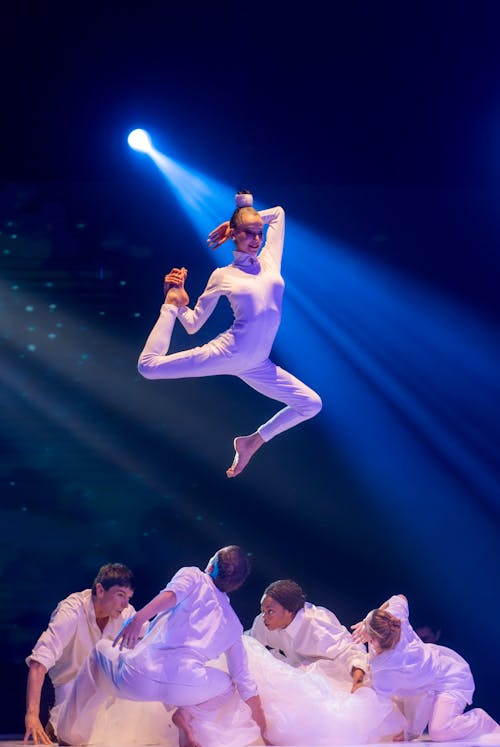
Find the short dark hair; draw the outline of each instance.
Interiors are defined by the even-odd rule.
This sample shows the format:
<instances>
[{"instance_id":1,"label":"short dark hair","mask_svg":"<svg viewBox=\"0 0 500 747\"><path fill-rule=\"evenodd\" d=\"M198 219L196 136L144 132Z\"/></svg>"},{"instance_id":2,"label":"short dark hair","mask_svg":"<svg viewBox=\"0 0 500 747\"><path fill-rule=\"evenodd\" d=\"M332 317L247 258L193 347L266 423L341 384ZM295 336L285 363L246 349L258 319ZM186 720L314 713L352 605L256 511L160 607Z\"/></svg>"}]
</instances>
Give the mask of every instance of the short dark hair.
<instances>
[{"instance_id":1,"label":"short dark hair","mask_svg":"<svg viewBox=\"0 0 500 747\"><path fill-rule=\"evenodd\" d=\"M211 575L215 585L219 590L228 593L241 587L249 575L251 568L249 558L239 546L233 545L219 549L215 556L214 569Z\"/></svg>"},{"instance_id":2,"label":"short dark hair","mask_svg":"<svg viewBox=\"0 0 500 747\"><path fill-rule=\"evenodd\" d=\"M119 563L109 563L102 566L99 570L97 575L94 580L92 587L92 594L96 595L96 587L99 582L105 590L109 590L113 585L127 587L134 591L135 586L134 581L134 576L131 570L123 564Z\"/></svg>"},{"instance_id":3,"label":"short dark hair","mask_svg":"<svg viewBox=\"0 0 500 747\"><path fill-rule=\"evenodd\" d=\"M289 579L275 581L268 585L263 594L270 597L291 613L296 614L299 610L303 608L306 602L306 595L300 586L294 581Z\"/></svg>"}]
</instances>

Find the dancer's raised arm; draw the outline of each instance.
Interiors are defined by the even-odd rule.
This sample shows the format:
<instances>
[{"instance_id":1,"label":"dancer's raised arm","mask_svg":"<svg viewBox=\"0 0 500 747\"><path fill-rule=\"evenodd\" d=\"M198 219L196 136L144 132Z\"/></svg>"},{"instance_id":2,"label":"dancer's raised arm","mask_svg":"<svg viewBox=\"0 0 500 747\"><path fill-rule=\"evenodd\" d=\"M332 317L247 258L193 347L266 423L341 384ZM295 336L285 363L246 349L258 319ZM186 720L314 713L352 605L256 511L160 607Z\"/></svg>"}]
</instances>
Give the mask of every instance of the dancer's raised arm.
<instances>
[{"instance_id":1,"label":"dancer's raised arm","mask_svg":"<svg viewBox=\"0 0 500 747\"><path fill-rule=\"evenodd\" d=\"M260 252L260 256L261 260L268 261L273 264L276 269L280 271L283 251L285 228L285 213L282 207L278 206L264 210L258 212L262 219L263 223L267 225L266 241Z\"/></svg>"}]
</instances>

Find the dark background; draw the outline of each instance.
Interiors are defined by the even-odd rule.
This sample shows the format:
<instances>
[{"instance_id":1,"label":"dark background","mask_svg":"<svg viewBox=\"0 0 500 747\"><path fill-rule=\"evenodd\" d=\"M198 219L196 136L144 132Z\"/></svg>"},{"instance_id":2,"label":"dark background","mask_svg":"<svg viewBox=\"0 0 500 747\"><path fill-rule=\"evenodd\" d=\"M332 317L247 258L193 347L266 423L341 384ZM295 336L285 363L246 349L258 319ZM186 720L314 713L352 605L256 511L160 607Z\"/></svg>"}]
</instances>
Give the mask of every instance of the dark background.
<instances>
[{"instance_id":1,"label":"dark background","mask_svg":"<svg viewBox=\"0 0 500 747\"><path fill-rule=\"evenodd\" d=\"M289 3L112 4L74 3L64 12L54 4L20 3L4 13L1 50L0 278L1 340L1 612L3 696L0 732L22 732L26 668L23 662L60 598L90 585L101 563L125 561L137 575L136 606L144 604L181 565L203 565L218 546L238 542L251 553L254 573L232 600L246 628L252 623L264 587L277 577L294 577L314 602L331 608L347 626L395 592L409 596L412 621L443 627L442 640L469 660L477 685L475 700L499 720L497 682L499 493L498 488L498 299L500 174L499 9L497 2L376 2L337 0L292 8ZM270 442L237 480L226 480L234 434L250 432L274 412L276 406L228 377L147 383L136 374L136 359L161 304L161 277L173 265L187 265L192 301L201 292L214 262L227 263L228 254L208 255L174 196L149 160L128 149L125 137L133 127L147 127L161 151L235 189L249 185L260 203L284 205L291 248L295 221L308 229L313 240L285 254L283 269L288 288L274 358L320 392L325 405L319 416ZM204 342L230 321L224 306L195 340ZM314 237L321 235L331 250L323 263ZM176 350L194 343L176 328Z\"/></svg>"}]
</instances>

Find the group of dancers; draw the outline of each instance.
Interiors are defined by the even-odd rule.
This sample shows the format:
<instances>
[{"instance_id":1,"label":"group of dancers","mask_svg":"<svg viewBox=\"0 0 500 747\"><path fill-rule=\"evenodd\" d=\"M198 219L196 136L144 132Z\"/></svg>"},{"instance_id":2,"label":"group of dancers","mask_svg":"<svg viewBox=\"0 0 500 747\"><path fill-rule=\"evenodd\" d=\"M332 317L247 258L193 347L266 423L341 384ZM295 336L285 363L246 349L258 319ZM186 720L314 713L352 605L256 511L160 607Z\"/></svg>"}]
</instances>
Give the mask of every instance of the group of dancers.
<instances>
[{"instance_id":1,"label":"group of dancers","mask_svg":"<svg viewBox=\"0 0 500 747\"><path fill-rule=\"evenodd\" d=\"M137 612L132 606L133 575L127 567L117 563L101 567L91 588L74 594L60 602L29 657L25 740L48 745L53 741L71 745L157 744L167 747L243 747L253 745L340 745L409 740L426 734L433 741L500 738L500 726L480 707L464 711L472 701L474 683L468 663L453 650L421 641L409 623L407 598L396 594L348 630L329 609L309 603L300 585L289 579L275 581L266 588L261 599L261 611L246 632L230 604L229 594L243 585L251 568L247 556L238 545L218 549L204 568L182 567L156 596ZM55 701L45 729L40 722L40 693L47 671L54 685Z\"/></svg>"},{"instance_id":2,"label":"group of dancers","mask_svg":"<svg viewBox=\"0 0 500 747\"><path fill-rule=\"evenodd\" d=\"M47 745L56 740L61 744L160 744L169 747L243 747L247 745L344 745L413 739L427 732L431 740L476 739L493 734L500 738L500 727L483 709L464 710L472 701L474 683L468 664L451 649L421 641L409 623L407 598L396 594L348 630L331 611L308 602L300 586L290 579L275 581L263 593L260 613L246 632L230 604L229 594L242 586L250 571L248 556L236 545L219 548L204 568L182 567L156 596L137 612L132 606L133 574L126 566L114 563L101 568L91 588L71 595L59 604L29 657L25 740ZM258 450L273 437L320 412L322 403L317 393L268 358L280 323L284 282L280 272L286 221L281 206L257 212L250 192L236 194L236 211L209 235L208 244L215 249L230 238L235 244L233 263L213 271L205 289L192 310L185 287L186 268L173 268L165 277L165 301L138 361L139 372L149 380L234 374L261 393L285 405L254 433L234 438L234 458L226 473L231 478L240 474ZM168 354L176 318L191 335L207 320L222 295L227 297L235 316L232 326L205 345ZM40 722L40 698L47 671L54 685L55 703L45 728Z\"/></svg>"}]
</instances>

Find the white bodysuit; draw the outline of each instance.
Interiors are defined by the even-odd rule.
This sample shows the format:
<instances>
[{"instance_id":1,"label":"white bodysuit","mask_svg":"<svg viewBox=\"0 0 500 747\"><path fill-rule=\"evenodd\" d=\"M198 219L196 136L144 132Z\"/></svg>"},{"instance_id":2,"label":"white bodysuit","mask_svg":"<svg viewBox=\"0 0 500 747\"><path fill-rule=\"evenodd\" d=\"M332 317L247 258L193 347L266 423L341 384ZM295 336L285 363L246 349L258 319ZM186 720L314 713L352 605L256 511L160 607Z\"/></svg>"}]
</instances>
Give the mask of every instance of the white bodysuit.
<instances>
[{"instance_id":1,"label":"white bodysuit","mask_svg":"<svg viewBox=\"0 0 500 747\"><path fill-rule=\"evenodd\" d=\"M500 734L500 726L482 709L476 708L463 713L466 706L471 703L475 685L469 665L460 655L447 647L423 642L414 631L409 621L408 603L402 595L394 595L388 601L387 611L401 621L401 636L395 647L378 654L370 649L372 687L381 695L398 698L408 722L408 738L418 737L428 724L429 736L433 741L448 741L462 739L474 739L493 732Z\"/></svg>"},{"instance_id":2,"label":"white bodysuit","mask_svg":"<svg viewBox=\"0 0 500 747\"><path fill-rule=\"evenodd\" d=\"M147 379L161 379L223 375L236 375L258 392L288 405L257 430L265 442L283 431L317 414L321 408L321 399L315 392L269 359L272 346L280 324L284 282L280 272L284 238L285 216L281 206L258 212L267 228L266 241L258 256L254 257L244 252L235 251L233 264L213 270L203 294L199 298L194 309L164 303L161 309L160 316L149 336L138 362L138 371ZM188 333L192 334L199 330L213 311L221 295L227 297L234 315L234 322L230 328L202 346L168 355L174 323L177 317Z\"/></svg>"}]
</instances>

